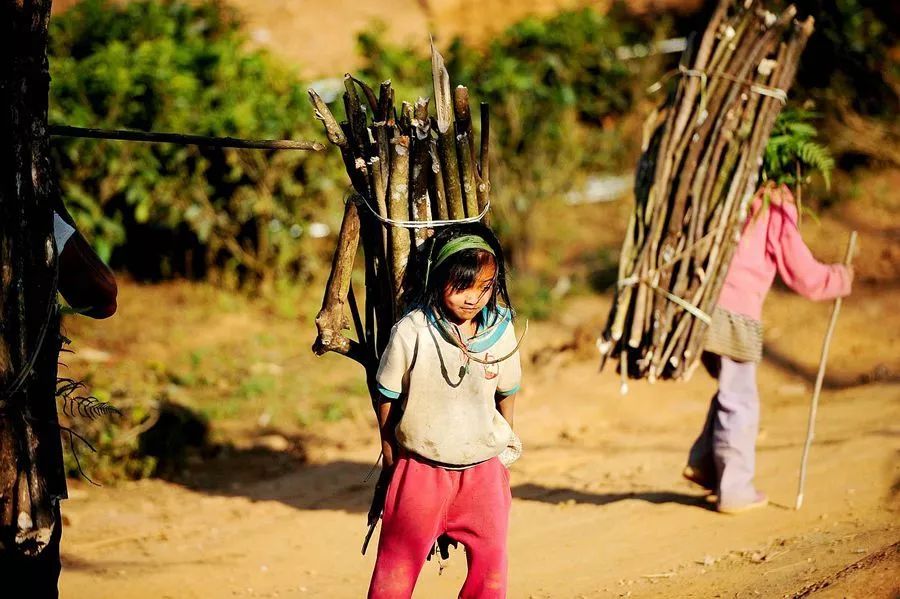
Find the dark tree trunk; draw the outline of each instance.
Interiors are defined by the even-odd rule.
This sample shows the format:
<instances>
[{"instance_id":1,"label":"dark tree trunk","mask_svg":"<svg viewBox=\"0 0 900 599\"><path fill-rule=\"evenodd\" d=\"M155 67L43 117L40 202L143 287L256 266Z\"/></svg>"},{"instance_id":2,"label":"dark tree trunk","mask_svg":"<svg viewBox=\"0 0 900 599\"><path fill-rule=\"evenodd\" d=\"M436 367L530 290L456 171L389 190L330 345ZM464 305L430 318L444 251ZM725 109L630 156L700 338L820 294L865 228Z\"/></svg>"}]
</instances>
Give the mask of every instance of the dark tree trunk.
<instances>
[{"instance_id":1,"label":"dark tree trunk","mask_svg":"<svg viewBox=\"0 0 900 599\"><path fill-rule=\"evenodd\" d=\"M0 596L16 588L11 596L54 597L59 570L59 500L65 497L65 483L55 398L56 373L60 338L56 293L56 250L52 234L51 200L58 191L49 160L47 122L49 80L47 56L47 30L51 0L2 0L0 7L0 139Z\"/></svg>"}]
</instances>

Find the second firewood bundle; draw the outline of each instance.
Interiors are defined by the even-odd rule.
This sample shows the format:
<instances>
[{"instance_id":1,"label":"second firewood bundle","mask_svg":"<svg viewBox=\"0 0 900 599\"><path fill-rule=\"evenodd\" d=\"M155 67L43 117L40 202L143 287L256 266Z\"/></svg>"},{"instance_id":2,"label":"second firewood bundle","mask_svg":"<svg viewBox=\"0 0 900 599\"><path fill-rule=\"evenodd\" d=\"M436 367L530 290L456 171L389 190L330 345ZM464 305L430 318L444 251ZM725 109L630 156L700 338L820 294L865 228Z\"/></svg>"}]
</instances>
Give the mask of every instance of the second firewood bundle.
<instances>
[{"instance_id":1,"label":"second firewood bundle","mask_svg":"<svg viewBox=\"0 0 900 599\"><path fill-rule=\"evenodd\" d=\"M799 58L813 30L813 18L797 22L793 5L777 16L753 0L721 0L698 46L688 49L679 69L679 84L662 107L649 118L645 130L644 150L635 179L635 205L620 255L617 294L599 344L604 364L610 356L618 360L622 378L688 378L699 362L710 315L714 309L758 183L765 146L797 71Z\"/></svg>"}]
</instances>

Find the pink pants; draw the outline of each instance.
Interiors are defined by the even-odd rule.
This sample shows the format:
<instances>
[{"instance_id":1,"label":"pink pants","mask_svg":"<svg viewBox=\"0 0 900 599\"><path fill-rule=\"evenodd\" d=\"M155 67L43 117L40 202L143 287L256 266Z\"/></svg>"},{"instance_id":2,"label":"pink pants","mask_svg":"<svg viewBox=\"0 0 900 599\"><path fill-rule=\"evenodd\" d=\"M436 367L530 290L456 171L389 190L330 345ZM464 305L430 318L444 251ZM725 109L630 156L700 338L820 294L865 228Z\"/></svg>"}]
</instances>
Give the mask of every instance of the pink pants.
<instances>
[{"instance_id":1,"label":"pink pants","mask_svg":"<svg viewBox=\"0 0 900 599\"><path fill-rule=\"evenodd\" d=\"M410 598L419 574L437 537L445 533L465 546L468 567L467 578L458 596L465 599L501 599L506 597L507 579L507 536L511 495L508 470L495 458L465 470L449 470L433 466L411 456L398 458L387 493L377 559L368 594L369 599Z\"/></svg>"}]
</instances>

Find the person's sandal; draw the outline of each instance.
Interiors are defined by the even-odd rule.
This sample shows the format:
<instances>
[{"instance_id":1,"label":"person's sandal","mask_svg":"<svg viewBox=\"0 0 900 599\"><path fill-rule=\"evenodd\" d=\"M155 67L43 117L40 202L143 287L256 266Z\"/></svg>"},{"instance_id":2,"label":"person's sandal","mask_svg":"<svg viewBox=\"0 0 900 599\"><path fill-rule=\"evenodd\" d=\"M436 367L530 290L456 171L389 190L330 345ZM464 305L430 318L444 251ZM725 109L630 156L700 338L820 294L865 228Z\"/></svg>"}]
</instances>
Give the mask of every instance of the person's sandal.
<instances>
[{"instance_id":1,"label":"person's sandal","mask_svg":"<svg viewBox=\"0 0 900 599\"><path fill-rule=\"evenodd\" d=\"M724 514L734 515L744 513L759 508L765 507L768 505L769 501L768 497L763 493L757 491L755 500L747 504L732 506L724 506L720 504L717 507L717 511Z\"/></svg>"},{"instance_id":2,"label":"person's sandal","mask_svg":"<svg viewBox=\"0 0 900 599\"><path fill-rule=\"evenodd\" d=\"M700 469L690 465L686 465L681 475L687 480L699 486L708 491L713 492L716 486L715 481L711 479Z\"/></svg>"}]
</instances>

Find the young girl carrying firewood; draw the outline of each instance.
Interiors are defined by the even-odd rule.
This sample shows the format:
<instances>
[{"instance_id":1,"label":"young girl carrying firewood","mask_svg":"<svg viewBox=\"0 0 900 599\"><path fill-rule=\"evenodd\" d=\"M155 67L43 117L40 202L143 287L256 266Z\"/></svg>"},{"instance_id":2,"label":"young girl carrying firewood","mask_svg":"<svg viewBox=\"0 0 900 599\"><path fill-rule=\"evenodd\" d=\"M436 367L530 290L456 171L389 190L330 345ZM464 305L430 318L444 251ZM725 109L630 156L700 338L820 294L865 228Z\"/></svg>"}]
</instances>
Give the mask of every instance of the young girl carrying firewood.
<instances>
[{"instance_id":1,"label":"young girl carrying firewood","mask_svg":"<svg viewBox=\"0 0 900 599\"><path fill-rule=\"evenodd\" d=\"M789 187L770 184L760 189L753 201L747 223L726 276L724 286L713 314L705 348L704 362L718 381L718 391L713 397L704 428L691 449L683 476L717 495L717 508L722 513L738 513L766 505L769 499L754 487L755 445L759 422L759 402L756 379L757 366L762 356L762 334L761 315L763 303L777 273L789 288L811 300L826 300L849 295L854 275L853 268L839 264L826 265L817 261L802 240L798 227L798 208Z\"/></svg>"},{"instance_id":2,"label":"young girl carrying firewood","mask_svg":"<svg viewBox=\"0 0 900 599\"><path fill-rule=\"evenodd\" d=\"M437 539L443 535L466 546L468 574L459 596L465 598L503 598L507 587L507 534L511 497L508 467L521 453L521 444L513 431L514 394L519 390L521 370L512 312L505 283L506 273L502 249L488 227L478 224L448 226L427 242L431 246L418 254L428 259L412 279L419 281L409 313L395 324L375 377L381 396L379 418L385 463L393 472L386 496L377 559L368 594L370 598L410 598L418 576Z\"/></svg>"}]
</instances>

